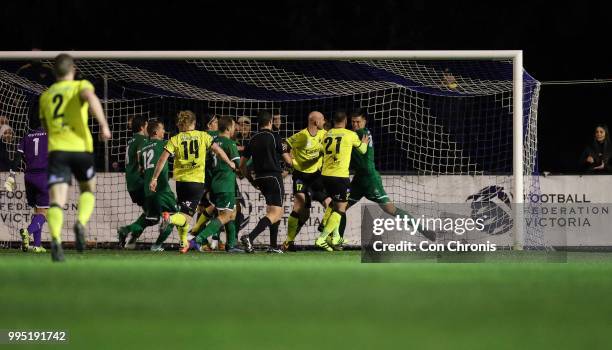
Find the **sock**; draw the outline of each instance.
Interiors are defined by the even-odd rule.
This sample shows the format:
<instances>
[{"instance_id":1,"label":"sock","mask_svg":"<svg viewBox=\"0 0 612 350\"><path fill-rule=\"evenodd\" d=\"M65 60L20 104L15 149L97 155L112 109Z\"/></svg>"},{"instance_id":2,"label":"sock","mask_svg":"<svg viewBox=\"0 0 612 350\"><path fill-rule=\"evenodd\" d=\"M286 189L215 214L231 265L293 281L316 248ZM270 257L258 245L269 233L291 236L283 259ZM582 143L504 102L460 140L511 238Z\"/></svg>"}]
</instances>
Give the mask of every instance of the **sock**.
<instances>
[{"instance_id":1,"label":"sock","mask_svg":"<svg viewBox=\"0 0 612 350\"><path fill-rule=\"evenodd\" d=\"M187 236L189 231L190 226L189 224L185 224L183 227L177 226L177 228L179 239L182 245L189 244L187 240Z\"/></svg>"},{"instance_id":2,"label":"sock","mask_svg":"<svg viewBox=\"0 0 612 350\"><path fill-rule=\"evenodd\" d=\"M27 231L33 235L34 239L34 244L32 245L39 247L41 244L41 231L43 226L46 221L45 216L41 214L35 214L32 218L31 224L28 226Z\"/></svg>"},{"instance_id":3,"label":"sock","mask_svg":"<svg viewBox=\"0 0 612 350\"><path fill-rule=\"evenodd\" d=\"M277 248L277 243L278 231L280 223L280 221L270 225L270 247L275 248Z\"/></svg>"},{"instance_id":4,"label":"sock","mask_svg":"<svg viewBox=\"0 0 612 350\"><path fill-rule=\"evenodd\" d=\"M226 235L227 239L226 249L232 248L236 246L237 242L237 235L235 223L234 221L229 221L225 226Z\"/></svg>"},{"instance_id":5,"label":"sock","mask_svg":"<svg viewBox=\"0 0 612 350\"><path fill-rule=\"evenodd\" d=\"M340 237L344 237L344 234L346 226L346 221L347 221L346 217L346 213L342 213L344 214L341 214L341 220L339 225L339 229L338 229Z\"/></svg>"},{"instance_id":6,"label":"sock","mask_svg":"<svg viewBox=\"0 0 612 350\"><path fill-rule=\"evenodd\" d=\"M271 225L271 223L269 219L265 216L264 216L258 223L254 229L249 233L249 237L251 241L254 241L260 233L264 231L265 229Z\"/></svg>"},{"instance_id":7,"label":"sock","mask_svg":"<svg viewBox=\"0 0 612 350\"><path fill-rule=\"evenodd\" d=\"M409 220L414 218L413 217L407 212L401 209L396 207L395 214L394 212L393 216L402 218L407 217ZM420 230L424 228L422 224L416 229Z\"/></svg>"},{"instance_id":8,"label":"sock","mask_svg":"<svg viewBox=\"0 0 612 350\"><path fill-rule=\"evenodd\" d=\"M288 242L292 242L294 241L296 236L297 236L299 223L299 214L294 211L292 211L288 219L287 230L287 240Z\"/></svg>"},{"instance_id":9,"label":"sock","mask_svg":"<svg viewBox=\"0 0 612 350\"><path fill-rule=\"evenodd\" d=\"M234 221L235 229L237 233L240 231L242 224L244 221L244 215L240 212L236 214L236 217Z\"/></svg>"},{"instance_id":10,"label":"sock","mask_svg":"<svg viewBox=\"0 0 612 350\"><path fill-rule=\"evenodd\" d=\"M168 225L168 227L162 232L160 234L157 239L155 243L157 245L161 245L169 236L172 232L174 228L172 225Z\"/></svg>"},{"instance_id":11,"label":"sock","mask_svg":"<svg viewBox=\"0 0 612 350\"><path fill-rule=\"evenodd\" d=\"M335 231L339 226L341 219L341 214L335 211L333 211L331 215L329 217L325 226L324 227L323 231L320 235L319 238L323 239L327 238L327 236Z\"/></svg>"},{"instance_id":12,"label":"sock","mask_svg":"<svg viewBox=\"0 0 612 350\"><path fill-rule=\"evenodd\" d=\"M82 192L80 195L78 205L78 221L84 226L86 226L93 212L95 204L95 197L93 193L89 192Z\"/></svg>"},{"instance_id":13,"label":"sock","mask_svg":"<svg viewBox=\"0 0 612 350\"><path fill-rule=\"evenodd\" d=\"M323 217L321 222L324 226L326 225L329 218L332 213L332 205L330 204L326 209Z\"/></svg>"},{"instance_id":14,"label":"sock","mask_svg":"<svg viewBox=\"0 0 612 350\"><path fill-rule=\"evenodd\" d=\"M219 219L215 218L211 220L203 231L197 235L196 240L197 243L201 245L205 242L208 237L218 233L220 229L223 225Z\"/></svg>"},{"instance_id":15,"label":"sock","mask_svg":"<svg viewBox=\"0 0 612 350\"><path fill-rule=\"evenodd\" d=\"M61 243L61 233L63 222L63 211L60 207L55 204L52 204L49 209L47 213L47 217L50 233L53 240L58 243Z\"/></svg>"},{"instance_id":16,"label":"sock","mask_svg":"<svg viewBox=\"0 0 612 350\"><path fill-rule=\"evenodd\" d=\"M144 213L137 218L135 222L129 225L128 226L129 231L131 232L133 238L138 238L142 233L147 226L151 226L147 224L147 222L146 217Z\"/></svg>"},{"instance_id":17,"label":"sock","mask_svg":"<svg viewBox=\"0 0 612 350\"><path fill-rule=\"evenodd\" d=\"M186 225L187 221L186 216L181 213L176 213L170 216L170 223L176 226L178 227L176 228L182 227Z\"/></svg>"},{"instance_id":18,"label":"sock","mask_svg":"<svg viewBox=\"0 0 612 350\"><path fill-rule=\"evenodd\" d=\"M197 219L196 224L193 226L192 231L194 235L198 235L204 228L206 223L210 218L209 214L208 214L205 209L204 212L199 215Z\"/></svg>"}]
</instances>

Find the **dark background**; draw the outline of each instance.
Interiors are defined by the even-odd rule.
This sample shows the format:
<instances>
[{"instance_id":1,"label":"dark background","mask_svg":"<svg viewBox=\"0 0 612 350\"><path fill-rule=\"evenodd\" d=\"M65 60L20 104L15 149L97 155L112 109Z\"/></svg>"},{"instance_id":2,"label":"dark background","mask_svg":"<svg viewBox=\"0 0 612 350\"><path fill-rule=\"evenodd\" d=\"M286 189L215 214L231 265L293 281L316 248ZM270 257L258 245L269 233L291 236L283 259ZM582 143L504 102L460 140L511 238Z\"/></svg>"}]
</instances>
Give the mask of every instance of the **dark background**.
<instances>
[{"instance_id":1,"label":"dark background","mask_svg":"<svg viewBox=\"0 0 612 350\"><path fill-rule=\"evenodd\" d=\"M612 78L610 42L611 26L610 12L604 2L591 1L524 3L513 1L457 2L384 0L367 2L349 1L251 1L244 4L232 1L210 2L196 1L118 2L65 0L61 1L6 1L0 4L0 50L28 50L34 47L49 50L221 50L254 49L399 49L406 50L431 49L524 49L524 65L529 73L542 82L557 80ZM608 102L612 96L612 84L591 84L587 85L544 85L541 90L539 112L539 140L540 170L561 173L578 172L580 152L591 141L595 123L612 123Z\"/></svg>"}]
</instances>

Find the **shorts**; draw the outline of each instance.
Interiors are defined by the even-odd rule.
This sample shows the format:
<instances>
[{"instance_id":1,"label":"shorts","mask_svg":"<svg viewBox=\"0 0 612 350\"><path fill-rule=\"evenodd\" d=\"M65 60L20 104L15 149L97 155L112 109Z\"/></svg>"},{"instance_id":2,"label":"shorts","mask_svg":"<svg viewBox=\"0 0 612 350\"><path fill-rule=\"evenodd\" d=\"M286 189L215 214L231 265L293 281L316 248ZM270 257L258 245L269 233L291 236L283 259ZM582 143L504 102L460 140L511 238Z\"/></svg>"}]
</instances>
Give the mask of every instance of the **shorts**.
<instances>
[{"instance_id":1,"label":"shorts","mask_svg":"<svg viewBox=\"0 0 612 350\"><path fill-rule=\"evenodd\" d=\"M48 182L48 186L61 183L71 184L72 174L78 182L88 181L95 177L94 157L92 153L82 152L53 151L49 153Z\"/></svg>"},{"instance_id":2,"label":"shorts","mask_svg":"<svg viewBox=\"0 0 612 350\"><path fill-rule=\"evenodd\" d=\"M204 191L200 199L199 204L201 206L208 207L212 205L211 200L211 190L208 181L204 183Z\"/></svg>"},{"instance_id":3,"label":"shorts","mask_svg":"<svg viewBox=\"0 0 612 350\"><path fill-rule=\"evenodd\" d=\"M254 180L255 183L265 199L266 205L273 206L282 207L282 205L284 194L284 190L282 177L279 173L278 175L272 175L259 177Z\"/></svg>"},{"instance_id":4,"label":"shorts","mask_svg":"<svg viewBox=\"0 0 612 350\"><path fill-rule=\"evenodd\" d=\"M30 207L41 208L49 208L49 195L47 183L47 178L48 176L46 172L42 172L38 173L26 173L24 177L25 183L26 195L27 203Z\"/></svg>"},{"instance_id":5,"label":"shorts","mask_svg":"<svg viewBox=\"0 0 612 350\"><path fill-rule=\"evenodd\" d=\"M228 210L232 211L236 209L236 200L235 193L229 192L221 192L219 193L211 193L211 199L215 206L217 210Z\"/></svg>"},{"instance_id":6,"label":"shorts","mask_svg":"<svg viewBox=\"0 0 612 350\"><path fill-rule=\"evenodd\" d=\"M145 200L144 187L141 188L133 191L128 192L132 201L132 203L136 204L141 207L145 206L144 205Z\"/></svg>"},{"instance_id":7,"label":"shorts","mask_svg":"<svg viewBox=\"0 0 612 350\"><path fill-rule=\"evenodd\" d=\"M388 196L383 187L381 176L373 175L355 175L350 184L350 192L349 201L351 205L354 204L364 197L373 202L380 204L385 204L390 201Z\"/></svg>"},{"instance_id":8,"label":"shorts","mask_svg":"<svg viewBox=\"0 0 612 350\"><path fill-rule=\"evenodd\" d=\"M322 177L320 172L310 173L305 173L295 170L294 171L292 176L293 182L293 194L302 193L306 194L306 206L310 207L312 199L321 203L328 197L322 181Z\"/></svg>"},{"instance_id":9,"label":"shorts","mask_svg":"<svg viewBox=\"0 0 612 350\"><path fill-rule=\"evenodd\" d=\"M180 212L192 216L195 214L198 205L201 199L204 192L204 184L195 182L183 182L177 181L176 186L177 200Z\"/></svg>"},{"instance_id":10,"label":"shorts","mask_svg":"<svg viewBox=\"0 0 612 350\"><path fill-rule=\"evenodd\" d=\"M327 194L331 197L333 201L338 202L347 202L349 198L351 190L349 185L351 180L348 178L328 176L322 176L322 180Z\"/></svg>"},{"instance_id":11,"label":"shorts","mask_svg":"<svg viewBox=\"0 0 612 350\"><path fill-rule=\"evenodd\" d=\"M171 191L164 191L160 192L157 192L149 196L144 199L144 208L146 220L152 221L157 223L160 217L163 212L167 212L174 213L178 211L178 208L176 203L176 199L174 195Z\"/></svg>"}]
</instances>

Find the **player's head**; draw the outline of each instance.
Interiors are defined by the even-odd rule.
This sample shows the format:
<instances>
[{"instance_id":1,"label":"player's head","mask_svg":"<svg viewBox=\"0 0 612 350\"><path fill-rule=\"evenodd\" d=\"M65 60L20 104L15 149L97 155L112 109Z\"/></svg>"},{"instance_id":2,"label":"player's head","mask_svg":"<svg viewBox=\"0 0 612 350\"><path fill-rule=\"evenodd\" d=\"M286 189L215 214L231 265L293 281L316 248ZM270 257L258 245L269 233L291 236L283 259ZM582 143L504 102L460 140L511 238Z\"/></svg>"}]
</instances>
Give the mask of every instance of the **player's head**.
<instances>
[{"instance_id":1,"label":"player's head","mask_svg":"<svg viewBox=\"0 0 612 350\"><path fill-rule=\"evenodd\" d=\"M196 121L196 117L195 113L189 110L179 111L177 118L177 120L176 124L180 132L188 131L196 129L195 128Z\"/></svg>"},{"instance_id":2,"label":"player's head","mask_svg":"<svg viewBox=\"0 0 612 350\"><path fill-rule=\"evenodd\" d=\"M235 130L235 125L236 125L232 117L228 116L222 116L218 121L218 126L219 132L225 134L229 137L233 137Z\"/></svg>"},{"instance_id":3,"label":"player's head","mask_svg":"<svg viewBox=\"0 0 612 350\"><path fill-rule=\"evenodd\" d=\"M346 127L347 117L347 116L346 112L342 111L338 111L334 113L333 120L333 124L335 128L342 128Z\"/></svg>"},{"instance_id":4,"label":"player's head","mask_svg":"<svg viewBox=\"0 0 612 350\"><path fill-rule=\"evenodd\" d=\"M323 113L317 111L313 111L309 114L308 119L308 125L311 126L316 126L319 130L324 128L325 120Z\"/></svg>"},{"instance_id":5,"label":"player's head","mask_svg":"<svg viewBox=\"0 0 612 350\"><path fill-rule=\"evenodd\" d=\"M162 122L158 120L152 120L148 122L147 127L147 133L149 137L149 138L154 139L163 140L164 138L165 131L164 126Z\"/></svg>"},{"instance_id":6,"label":"player's head","mask_svg":"<svg viewBox=\"0 0 612 350\"><path fill-rule=\"evenodd\" d=\"M272 121L273 117L271 113L268 111L260 111L257 116L258 123L259 129L271 129L272 127Z\"/></svg>"},{"instance_id":7,"label":"player's head","mask_svg":"<svg viewBox=\"0 0 612 350\"><path fill-rule=\"evenodd\" d=\"M76 72L76 67L73 59L70 55L66 54L60 54L55 58L54 67L54 72L57 80L64 80L68 79L69 80L73 79Z\"/></svg>"},{"instance_id":8,"label":"player's head","mask_svg":"<svg viewBox=\"0 0 612 350\"><path fill-rule=\"evenodd\" d=\"M609 140L608 128L605 124L600 124L596 126L594 134L595 141L600 142L598 143L603 143L607 140Z\"/></svg>"},{"instance_id":9,"label":"player's head","mask_svg":"<svg viewBox=\"0 0 612 350\"><path fill-rule=\"evenodd\" d=\"M244 139L249 137L251 129L251 118L246 116L242 116L238 118L237 123L236 132L240 134L240 138Z\"/></svg>"},{"instance_id":10,"label":"player's head","mask_svg":"<svg viewBox=\"0 0 612 350\"><path fill-rule=\"evenodd\" d=\"M277 111L273 114L272 123L272 129L275 131L279 131L281 126L282 120L282 119L281 115L279 111Z\"/></svg>"},{"instance_id":11,"label":"player's head","mask_svg":"<svg viewBox=\"0 0 612 350\"><path fill-rule=\"evenodd\" d=\"M367 116L365 110L361 109L358 109L350 113L352 128L355 131L360 129L365 128L367 121Z\"/></svg>"},{"instance_id":12,"label":"player's head","mask_svg":"<svg viewBox=\"0 0 612 350\"><path fill-rule=\"evenodd\" d=\"M218 124L218 122L219 118L214 114L208 114L210 115L206 115L205 119L206 125L206 130L212 131L216 131L219 129Z\"/></svg>"},{"instance_id":13,"label":"player's head","mask_svg":"<svg viewBox=\"0 0 612 350\"><path fill-rule=\"evenodd\" d=\"M144 133L146 136L147 128L147 118L141 115L137 115L132 118L131 127L132 131L134 134L139 133Z\"/></svg>"}]
</instances>

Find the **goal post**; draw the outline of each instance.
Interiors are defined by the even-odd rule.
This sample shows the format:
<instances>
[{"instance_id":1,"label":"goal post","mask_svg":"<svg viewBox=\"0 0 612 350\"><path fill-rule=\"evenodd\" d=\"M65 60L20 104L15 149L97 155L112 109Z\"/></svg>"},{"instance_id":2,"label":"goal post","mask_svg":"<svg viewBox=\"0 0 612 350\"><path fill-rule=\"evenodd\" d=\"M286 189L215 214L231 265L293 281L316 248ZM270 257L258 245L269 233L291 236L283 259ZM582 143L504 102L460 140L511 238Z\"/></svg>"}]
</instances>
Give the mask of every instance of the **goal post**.
<instances>
[{"instance_id":1,"label":"goal post","mask_svg":"<svg viewBox=\"0 0 612 350\"><path fill-rule=\"evenodd\" d=\"M524 114L525 102L523 98L525 93L523 81L524 77L522 50L492 50L414 51L391 50L387 51L71 51L67 52L77 60L94 61L195 61L199 62L216 61L336 61L377 61L381 60L416 61L511 61L512 71L511 81L512 85L511 99L512 121L512 184L514 195L511 201L517 205L522 204L526 187L525 176L530 176L533 169L533 164L527 169L524 161L526 153L533 152L524 148L525 138L524 130L531 127L525 124ZM9 52L0 52L0 71L4 61L51 60L64 51L13 51ZM514 247L522 250L525 239L522 210L514 210ZM108 114L112 107L107 94L107 76L104 74L104 107ZM100 66L91 67L91 71L101 72L108 68ZM105 169L109 169L109 154L105 153ZM261 102L262 107L276 104ZM277 71L269 74L279 74ZM166 84L164 80L159 84Z\"/></svg>"}]
</instances>

